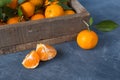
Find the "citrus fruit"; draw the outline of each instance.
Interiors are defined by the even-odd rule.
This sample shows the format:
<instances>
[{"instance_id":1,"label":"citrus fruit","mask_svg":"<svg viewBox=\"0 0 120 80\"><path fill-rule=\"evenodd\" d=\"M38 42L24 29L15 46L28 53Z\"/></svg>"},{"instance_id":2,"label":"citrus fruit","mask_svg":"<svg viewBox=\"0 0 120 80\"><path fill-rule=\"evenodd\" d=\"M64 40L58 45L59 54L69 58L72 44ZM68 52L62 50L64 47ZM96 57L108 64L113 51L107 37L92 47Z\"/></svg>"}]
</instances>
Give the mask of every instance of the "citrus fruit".
<instances>
[{"instance_id":1,"label":"citrus fruit","mask_svg":"<svg viewBox=\"0 0 120 80\"><path fill-rule=\"evenodd\" d=\"M30 1L33 5L38 6L42 6L44 1L45 0L29 0L29 3Z\"/></svg>"},{"instance_id":2,"label":"citrus fruit","mask_svg":"<svg viewBox=\"0 0 120 80\"><path fill-rule=\"evenodd\" d=\"M23 13L26 17L30 17L34 14L35 8L35 6L30 2L26 2L22 4L21 5L21 6Z\"/></svg>"},{"instance_id":3,"label":"citrus fruit","mask_svg":"<svg viewBox=\"0 0 120 80\"><path fill-rule=\"evenodd\" d=\"M79 34L78 32L77 39L77 43L81 48L86 49L91 49L95 47L97 45L98 41L98 36L94 31L88 30L82 30Z\"/></svg>"},{"instance_id":4,"label":"citrus fruit","mask_svg":"<svg viewBox=\"0 0 120 80\"><path fill-rule=\"evenodd\" d=\"M10 2L7 6L13 9L16 9L18 4L18 0L11 0L11 4Z\"/></svg>"},{"instance_id":5,"label":"citrus fruit","mask_svg":"<svg viewBox=\"0 0 120 80\"><path fill-rule=\"evenodd\" d=\"M72 10L66 10L65 13L65 15L69 15L74 14L76 13Z\"/></svg>"},{"instance_id":6,"label":"citrus fruit","mask_svg":"<svg viewBox=\"0 0 120 80\"><path fill-rule=\"evenodd\" d=\"M62 7L61 6L57 4L55 4L51 5L47 6L47 7L45 11L45 17L47 18L56 17L64 15L64 11Z\"/></svg>"},{"instance_id":7,"label":"citrus fruit","mask_svg":"<svg viewBox=\"0 0 120 80\"><path fill-rule=\"evenodd\" d=\"M19 17L11 17L13 18L9 18L7 22L7 24L14 24L19 22Z\"/></svg>"},{"instance_id":8,"label":"citrus fruit","mask_svg":"<svg viewBox=\"0 0 120 80\"><path fill-rule=\"evenodd\" d=\"M32 50L29 54L26 55L22 62L22 65L26 68L31 69L36 68L39 64L40 60L39 56L36 51Z\"/></svg>"},{"instance_id":9,"label":"citrus fruit","mask_svg":"<svg viewBox=\"0 0 120 80\"><path fill-rule=\"evenodd\" d=\"M15 17L9 18L7 22L7 24L15 24L20 22L22 22L26 21L22 18L22 20L20 21L20 17L16 16Z\"/></svg>"},{"instance_id":10,"label":"citrus fruit","mask_svg":"<svg viewBox=\"0 0 120 80\"><path fill-rule=\"evenodd\" d=\"M37 44L36 52L39 54L40 58L41 61L45 61L50 60L54 58L56 56L57 52L55 48L49 45L43 44Z\"/></svg>"},{"instance_id":11,"label":"citrus fruit","mask_svg":"<svg viewBox=\"0 0 120 80\"><path fill-rule=\"evenodd\" d=\"M59 1L58 0L50 1L49 0L45 0L45 4L43 5L47 6L51 4L57 4Z\"/></svg>"},{"instance_id":12,"label":"citrus fruit","mask_svg":"<svg viewBox=\"0 0 120 80\"><path fill-rule=\"evenodd\" d=\"M31 19L31 20L35 20L44 19L45 18L43 14L36 14L32 16Z\"/></svg>"}]
</instances>

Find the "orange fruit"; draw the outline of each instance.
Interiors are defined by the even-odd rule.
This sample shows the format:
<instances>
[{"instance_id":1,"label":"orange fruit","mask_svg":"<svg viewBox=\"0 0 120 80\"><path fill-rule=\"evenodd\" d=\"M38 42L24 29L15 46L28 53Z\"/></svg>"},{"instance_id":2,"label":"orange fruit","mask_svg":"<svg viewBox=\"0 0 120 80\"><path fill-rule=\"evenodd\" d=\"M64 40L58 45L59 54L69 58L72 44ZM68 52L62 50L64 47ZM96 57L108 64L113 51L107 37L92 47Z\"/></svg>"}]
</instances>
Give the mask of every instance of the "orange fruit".
<instances>
[{"instance_id":1,"label":"orange fruit","mask_svg":"<svg viewBox=\"0 0 120 80\"><path fill-rule=\"evenodd\" d=\"M81 48L86 49L91 49L95 47L97 45L98 41L98 36L94 31L86 30L82 30L79 34L78 32L77 39L77 43Z\"/></svg>"},{"instance_id":2,"label":"orange fruit","mask_svg":"<svg viewBox=\"0 0 120 80\"><path fill-rule=\"evenodd\" d=\"M7 24L15 24L20 22L20 17L16 16L16 17L9 18L7 22ZM24 22L25 20L23 18L21 22Z\"/></svg>"},{"instance_id":3,"label":"orange fruit","mask_svg":"<svg viewBox=\"0 0 120 80\"><path fill-rule=\"evenodd\" d=\"M42 6L44 1L45 0L29 0L29 3L30 1L33 5L38 6Z\"/></svg>"},{"instance_id":4,"label":"orange fruit","mask_svg":"<svg viewBox=\"0 0 120 80\"><path fill-rule=\"evenodd\" d=\"M56 4L60 1L56 0L52 1L52 2L48 0L45 0L45 4L43 5L47 6L51 4Z\"/></svg>"},{"instance_id":5,"label":"orange fruit","mask_svg":"<svg viewBox=\"0 0 120 80\"><path fill-rule=\"evenodd\" d=\"M39 54L40 58L41 61L45 61L50 60L54 58L56 56L57 52L55 48L49 45L43 44L37 44L36 52Z\"/></svg>"},{"instance_id":6,"label":"orange fruit","mask_svg":"<svg viewBox=\"0 0 120 80\"><path fill-rule=\"evenodd\" d=\"M21 6L23 13L26 17L30 17L34 14L35 8L35 6L30 2L26 2L22 4L21 5Z\"/></svg>"},{"instance_id":7,"label":"orange fruit","mask_svg":"<svg viewBox=\"0 0 120 80\"><path fill-rule=\"evenodd\" d=\"M13 9L16 9L18 4L18 0L11 0L11 4L10 2L7 6Z\"/></svg>"},{"instance_id":8,"label":"orange fruit","mask_svg":"<svg viewBox=\"0 0 120 80\"><path fill-rule=\"evenodd\" d=\"M11 17L13 18L9 18L7 22L7 24L14 24L19 22L19 17Z\"/></svg>"},{"instance_id":9,"label":"orange fruit","mask_svg":"<svg viewBox=\"0 0 120 80\"><path fill-rule=\"evenodd\" d=\"M60 5L56 4L53 4L49 6L48 5L45 11L45 17L48 18L54 17L63 16L64 15L64 11L62 7Z\"/></svg>"},{"instance_id":10,"label":"orange fruit","mask_svg":"<svg viewBox=\"0 0 120 80\"><path fill-rule=\"evenodd\" d=\"M22 62L22 65L26 68L31 69L36 68L39 64L40 60L39 56L36 51L32 50L29 54L26 55Z\"/></svg>"},{"instance_id":11,"label":"orange fruit","mask_svg":"<svg viewBox=\"0 0 120 80\"><path fill-rule=\"evenodd\" d=\"M76 13L72 10L66 10L65 13L65 15L69 15L74 14Z\"/></svg>"},{"instance_id":12,"label":"orange fruit","mask_svg":"<svg viewBox=\"0 0 120 80\"><path fill-rule=\"evenodd\" d=\"M31 19L31 20L35 20L44 19L45 18L43 14L36 14L32 16Z\"/></svg>"}]
</instances>

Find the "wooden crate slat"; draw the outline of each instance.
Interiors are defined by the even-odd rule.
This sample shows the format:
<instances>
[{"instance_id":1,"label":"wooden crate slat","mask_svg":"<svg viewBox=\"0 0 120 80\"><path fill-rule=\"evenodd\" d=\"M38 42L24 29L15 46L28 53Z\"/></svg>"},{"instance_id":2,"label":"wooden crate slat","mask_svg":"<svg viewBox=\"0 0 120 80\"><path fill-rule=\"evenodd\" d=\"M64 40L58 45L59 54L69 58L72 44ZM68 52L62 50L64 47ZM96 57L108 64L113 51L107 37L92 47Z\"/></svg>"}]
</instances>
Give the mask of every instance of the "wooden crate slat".
<instances>
[{"instance_id":1,"label":"wooden crate slat","mask_svg":"<svg viewBox=\"0 0 120 80\"><path fill-rule=\"evenodd\" d=\"M33 42L22 44L11 46L5 47L0 49L0 55L3 54L14 53L12 52L22 51L28 49L35 49L37 44L41 43L48 44L52 44L50 45L57 44L63 42L74 40L76 39L77 32L76 34L68 35L60 37L54 38L43 40L38 41L34 42Z\"/></svg>"}]
</instances>

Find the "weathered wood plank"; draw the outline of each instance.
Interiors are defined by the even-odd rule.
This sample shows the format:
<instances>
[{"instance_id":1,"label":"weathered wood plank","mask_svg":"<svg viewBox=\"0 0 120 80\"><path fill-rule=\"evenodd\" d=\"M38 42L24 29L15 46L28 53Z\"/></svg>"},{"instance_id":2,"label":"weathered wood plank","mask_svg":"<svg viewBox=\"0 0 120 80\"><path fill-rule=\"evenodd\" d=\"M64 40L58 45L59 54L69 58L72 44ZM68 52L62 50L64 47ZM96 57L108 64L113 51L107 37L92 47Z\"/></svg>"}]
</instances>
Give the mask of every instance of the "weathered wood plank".
<instances>
[{"instance_id":1,"label":"weathered wood plank","mask_svg":"<svg viewBox=\"0 0 120 80\"><path fill-rule=\"evenodd\" d=\"M11 46L5 47L0 49L0 54L7 54L11 52L14 53L12 52L22 51L28 49L35 49L37 44L41 43L48 44L52 44L50 45L57 44L63 42L74 40L76 39L77 32L76 34L68 35L55 38L48 39L44 40L40 40L40 41L33 42L22 44Z\"/></svg>"}]
</instances>

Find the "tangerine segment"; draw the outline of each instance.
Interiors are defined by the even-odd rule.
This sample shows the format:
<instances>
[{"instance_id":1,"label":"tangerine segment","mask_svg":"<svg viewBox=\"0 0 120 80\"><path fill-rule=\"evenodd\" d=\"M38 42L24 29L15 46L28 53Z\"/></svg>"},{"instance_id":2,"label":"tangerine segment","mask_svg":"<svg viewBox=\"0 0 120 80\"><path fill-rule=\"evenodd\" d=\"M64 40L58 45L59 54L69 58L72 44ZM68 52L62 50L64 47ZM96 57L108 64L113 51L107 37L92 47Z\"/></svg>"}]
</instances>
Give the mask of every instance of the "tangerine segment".
<instances>
[{"instance_id":1,"label":"tangerine segment","mask_svg":"<svg viewBox=\"0 0 120 80\"><path fill-rule=\"evenodd\" d=\"M64 11L62 7L60 5L56 4L53 4L49 6L48 5L45 11L45 17L48 18L54 17L63 16L64 15Z\"/></svg>"},{"instance_id":2,"label":"tangerine segment","mask_svg":"<svg viewBox=\"0 0 120 80\"><path fill-rule=\"evenodd\" d=\"M39 56L35 50L33 50L28 54L27 54L22 63L22 65L26 68L31 69L36 68L39 64L40 60Z\"/></svg>"},{"instance_id":3,"label":"tangerine segment","mask_svg":"<svg viewBox=\"0 0 120 80\"><path fill-rule=\"evenodd\" d=\"M98 41L98 35L93 31L88 30L85 30L81 31L79 34L78 32L77 39L77 43L81 48L86 49L91 49L95 47L97 45Z\"/></svg>"},{"instance_id":4,"label":"tangerine segment","mask_svg":"<svg viewBox=\"0 0 120 80\"><path fill-rule=\"evenodd\" d=\"M21 5L21 6L23 13L26 17L30 17L34 14L35 8L35 6L30 2L26 2L22 4Z\"/></svg>"},{"instance_id":5,"label":"tangerine segment","mask_svg":"<svg viewBox=\"0 0 120 80\"><path fill-rule=\"evenodd\" d=\"M39 54L41 62L42 61L46 61L52 59L56 56L57 52L55 48L49 45L41 44L37 44L36 52Z\"/></svg>"}]
</instances>

